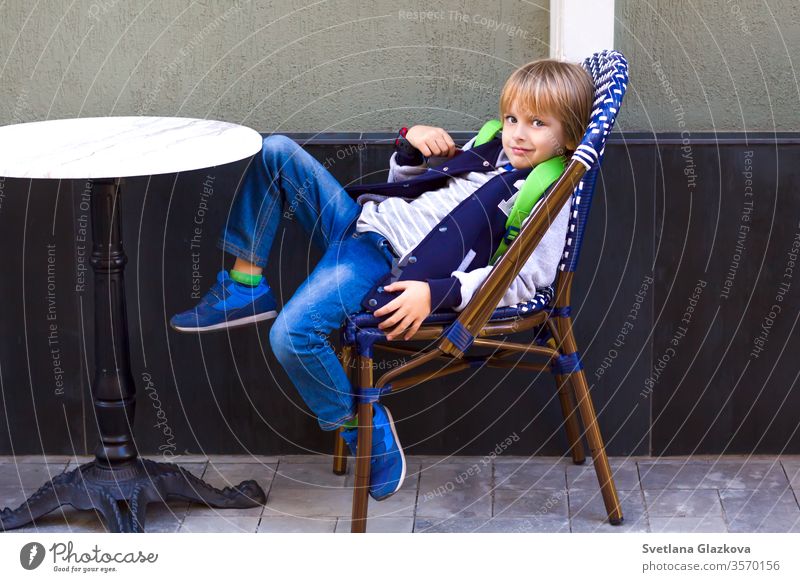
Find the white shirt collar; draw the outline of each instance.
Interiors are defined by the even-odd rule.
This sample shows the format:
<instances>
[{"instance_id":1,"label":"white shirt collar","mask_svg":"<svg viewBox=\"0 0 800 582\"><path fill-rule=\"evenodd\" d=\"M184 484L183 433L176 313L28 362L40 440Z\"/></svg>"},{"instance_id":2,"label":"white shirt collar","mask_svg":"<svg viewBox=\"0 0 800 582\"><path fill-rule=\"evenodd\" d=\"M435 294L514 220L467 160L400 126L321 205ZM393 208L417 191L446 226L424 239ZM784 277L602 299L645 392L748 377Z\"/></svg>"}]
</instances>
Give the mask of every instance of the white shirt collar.
<instances>
[{"instance_id":1,"label":"white shirt collar","mask_svg":"<svg viewBox=\"0 0 800 582\"><path fill-rule=\"evenodd\" d=\"M500 153L496 162L494 166L504 171L508 171L501 167L505 165L510 161L506 154L504 149L501 148Z\"/></svg>"}]
</instances>

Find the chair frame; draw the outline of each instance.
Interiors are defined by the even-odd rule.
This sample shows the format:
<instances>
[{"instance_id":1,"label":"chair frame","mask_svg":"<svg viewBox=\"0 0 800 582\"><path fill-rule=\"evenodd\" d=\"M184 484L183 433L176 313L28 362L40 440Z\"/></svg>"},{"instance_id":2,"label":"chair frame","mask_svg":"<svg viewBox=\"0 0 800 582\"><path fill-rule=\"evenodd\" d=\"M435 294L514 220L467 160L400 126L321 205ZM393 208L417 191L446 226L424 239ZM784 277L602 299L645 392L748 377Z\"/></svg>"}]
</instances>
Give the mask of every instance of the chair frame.
<instances>
[{"instance_id":1,"label":"chair frame","mask_svg":"<svg viewBox=\"0 0 800 582\"><path fill-rule=\"evenodd\" d=\"M570 199L587 171L601 161L602 147L594 164L588 164L578 156L573 157L564 172L541 203L537 205L529 219L481 286L454 322L423 324L409 341L430 340L434 345L421 351L393 345L402 340L387 341L382 334L368 334L364 341L343 344L343 366L351 374L358 405L358 430L351 524L351 533L366 532L372 439L372 405L382 394L399 391L426 381L479 366L553 372L555 378L572 460L576 464L583 464L586 459L581 437L586 436L609 521L613 526L623 523L623 514L586 377L579 360L570 313L570 300L574 270L558 270L552 305L530 315L490 321L491 316L508 288L543 237L551 222ZM373 345L392 352L414 355L410 360L384 373L375 381L373 377ZM537 327L550 331L551 336L542 346L487 339L493 336L517 333ZM334 474L345 474L347 465L346 446L341 436L341 428L336 431L333 464ZM508 361L508 356L529 354L546 358L544 363ZM489 356L467 356L466 351L472 346L494 349ZM420 366L433 361L444 363L436 371L410 373ZM586 430L581 431L578 416Z\"/></svg>"}]
</instances>

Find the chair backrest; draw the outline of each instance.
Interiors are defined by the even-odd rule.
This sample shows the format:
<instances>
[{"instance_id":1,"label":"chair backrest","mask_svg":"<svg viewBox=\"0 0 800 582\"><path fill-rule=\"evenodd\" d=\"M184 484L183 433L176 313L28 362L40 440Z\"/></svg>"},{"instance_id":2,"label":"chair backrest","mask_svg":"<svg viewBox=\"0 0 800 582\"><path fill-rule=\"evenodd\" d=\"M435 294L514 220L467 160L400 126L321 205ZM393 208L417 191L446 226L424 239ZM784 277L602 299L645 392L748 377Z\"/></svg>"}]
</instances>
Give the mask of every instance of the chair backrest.
<instances>
[{"instance_id":1,"label":"chair backrest","mask_svg":"<svg viewBox=\"0 0 800 582\"><path fill-rule=\"evenodd\" d=\"M572 159L577 159L586 167L587 171L573 192L569 225L559 270L571 272L576 269L585 228L590 208L597 175L602 161L606 138L612 129L626 89L628 78L627 61L620 52L613 50L604 50L593 55L583 61L582 65L593 78L595 86L595 95L589 124L581 143L577 148Z\"/></svg>"},{"instance_id":2,"label":"chair backrest","mask_svg":"<svg viewBox=\"0 0 800 582\"><path fill-rule=\"evenodd\" d=\"M594 80L595 94L589 126L563 174L553 186L550 192L534 210L525 225L455 321L445 330L437 346L440 351L460 358L480 333L514 278L540 242L549 224L550 217L559 212L571 198L570 220L560 267L560 271L573 271L576 266L598 170L604 151L605 140L612 128L627 85L627 62L618 51L606 50L593 55L581 64ZM556 308L570 307L564 302L569 299L570 273L558 273L556 280Z\"/></svg>"}]
</instances>

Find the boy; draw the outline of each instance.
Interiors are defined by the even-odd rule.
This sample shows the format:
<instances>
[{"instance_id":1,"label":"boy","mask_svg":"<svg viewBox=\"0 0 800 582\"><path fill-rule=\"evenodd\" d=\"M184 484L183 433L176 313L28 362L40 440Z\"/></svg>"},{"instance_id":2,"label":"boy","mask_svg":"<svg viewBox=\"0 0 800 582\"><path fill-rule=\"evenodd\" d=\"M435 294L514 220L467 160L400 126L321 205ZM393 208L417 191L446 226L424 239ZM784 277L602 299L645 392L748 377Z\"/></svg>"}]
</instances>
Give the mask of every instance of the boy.
<instances>
[{"instance_id":1,"label":"boy","mask_svg":"<svg viewBox=\"0 0 800 582\"><path fill-rule=\"evenodd\" d=\"M326 336L342 326L348 315L383 301L373 315L386 318L378 325L388 339L410 339L431 312L445 307L461 311L492 269L483 253L472 270L466 257L458 269L415 280L392 277L398 266L416 262L413 253L435 229L440 231L452 211L478 191L518 189L531 168L555 156L570 155L580 141L588 123L594 90L590 76L578 65L549 60L531 62L515 71L505 83L500 97L501 137L471 150L475 137L458 153L454 142L443 129L420 125L402 131L390 161L389 184L352 187L349 192L364 192L356 202L321 164L285 135L265 137L262 150L249 169L218 246L237 257L231 272L221 271L215 284L197 306L172 318L171 327L182 332L201 332L239 326L277 317L269 334L272 350L324 430L346 427L341 433L355 455L357 418L350 382ZM274 296L262 275L285 204L325 253L317 266L279 313ZM380 403L373 404L373 441L370 495L379 501L398 491L405 476L405 461L390 412ZM552 283L562 254L570 208L566 203L499 305L509 305L532 298L537 288ZM432 171L425 166L425 156L453 160ZM368 192L393 190L413 193L410 197L372 195ZM459 164L470 171L448 173L448 166Z\"/></svg>"}]
</instances>

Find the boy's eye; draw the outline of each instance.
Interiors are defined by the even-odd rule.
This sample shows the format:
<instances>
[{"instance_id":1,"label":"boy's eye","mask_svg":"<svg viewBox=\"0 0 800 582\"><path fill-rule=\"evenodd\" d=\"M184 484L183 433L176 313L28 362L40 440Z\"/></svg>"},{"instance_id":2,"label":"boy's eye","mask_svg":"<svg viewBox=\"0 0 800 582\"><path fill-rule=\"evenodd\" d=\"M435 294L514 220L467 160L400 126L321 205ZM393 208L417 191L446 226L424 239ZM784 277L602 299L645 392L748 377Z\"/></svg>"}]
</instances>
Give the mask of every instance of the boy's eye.
<instances>
[{"instance_id":1,"label":"boy's eye","mask_svg":"<svg viewBox=\"0 0 800 582\"><path fill-rule=\"evenodd\" d=\"M530 123L535 127L541 127L545 125L545 124L541 119L537 118L533 118ZM512 115L507 115L503 118L509 123L516 123L517 121L516 117Z\"/></svg>"}]
</instances>

